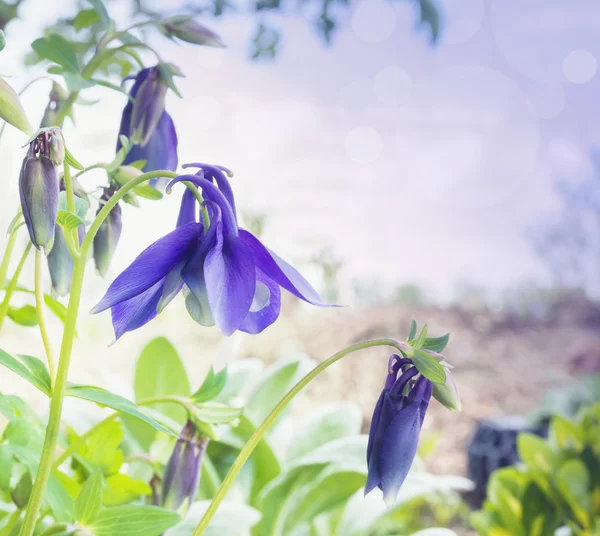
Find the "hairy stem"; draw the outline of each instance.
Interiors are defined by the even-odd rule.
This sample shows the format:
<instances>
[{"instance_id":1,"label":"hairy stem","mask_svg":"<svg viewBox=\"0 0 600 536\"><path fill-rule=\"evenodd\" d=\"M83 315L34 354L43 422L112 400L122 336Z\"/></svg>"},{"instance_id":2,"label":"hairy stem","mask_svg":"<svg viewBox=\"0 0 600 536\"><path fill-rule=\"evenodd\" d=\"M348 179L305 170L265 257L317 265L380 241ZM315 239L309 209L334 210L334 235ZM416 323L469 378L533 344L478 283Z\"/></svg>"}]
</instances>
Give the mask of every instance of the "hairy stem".
<instances>
[{"instance_id":1,"label":"hairy stem","mask_svg":"<svg viewBox=\"0 0 600 536\"><path fill-rule=\"evenodd\" d=\"M80 256L75 262L71 285L71 289L65 322L57 371L51 399L49 416L42 453L37 473L21 530L19 536L32 536L47 483L53 467L56 448L59 432L64 398L75 333L87 258L95 236L102 223L119 200L137 185L156 177L177 177L176 173L161 170L143 174L126 184L111 197L100 211L90 227L82 244Z\"/></svg>"},{"instance_id":2,"label":"hairy stem","mask_svg":"<svg viewBox=\"0 0 600 536\"><path fill-rule=\"evenodd\" d=\"M240 452L226 476L204 515L190 536L199 536L203 534L236 477L266 432L269 428L295 396L316 377L335 362L356 351L377 346L390 346L400 350L398 341L391 339L378 339L353 345L335 354L316 367L305 376L283 397L250 438Z\"/></svg>"},{"instance_id":3,"label":"hairy stem","mask_svg":"<svg viewBox=\"0 0 600 536\"><path fill-rule=\"evenodd\" d=\"M34 288L36 311L39 328L46 354L51 381L51 385L53 385L56 372L55 365L55 361L52 349L47 327L45 305L42 284L42 252L39 250L35 250L35 265Z\"/></svg>"},{"instance_id":4,"label":"hairy stem","mask_svg":"<svg viewBox=\"0 0 600 536\"><path fill-rule=\"evenodd\" d=\"M27 257L32 246L32 242L29 242L24 251L19 262L11 280L6 288L4 299L0 307L0 331L4 321L8 312L12 295L17 286L19 277Z\"/></svg>"}]
</instances>

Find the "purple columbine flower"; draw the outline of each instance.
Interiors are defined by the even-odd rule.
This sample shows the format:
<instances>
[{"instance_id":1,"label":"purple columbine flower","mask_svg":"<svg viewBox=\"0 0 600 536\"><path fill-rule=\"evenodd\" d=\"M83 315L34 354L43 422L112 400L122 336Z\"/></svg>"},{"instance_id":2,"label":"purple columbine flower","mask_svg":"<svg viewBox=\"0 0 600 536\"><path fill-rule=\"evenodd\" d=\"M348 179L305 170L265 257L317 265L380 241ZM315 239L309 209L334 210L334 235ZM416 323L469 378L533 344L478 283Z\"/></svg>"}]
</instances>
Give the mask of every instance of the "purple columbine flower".
<instances>
[{"instance_id":1,"label":"purple columbine flower","mask_svg":"<svg viewBox=\"0 0 600 536\"><path fill-rule=\"evenodd\" d=\"M384 388L378 400L372 417L367 450L368 475L365 490L365 495L377 487L382 490L386 504L392 506L416 456L419 436L425 415L432 393L433 385L431 381L420 375L411 360L392 354L389 364L389 371Z\"/></svg>"},{"instance_id":2,"label":"purple columbine flower","mask_svg":"<svg viewBox=\"0 0 600 536\"><path fill-rule=\"evenodd\" d=\"M279 317L281 304L281 287L312 305L327 306L318 294L299 272L267 248L251 233L238 227L235 205L231 188L222 167L200 164L200 175L183 175L173 180L169 186L181 181L191 182L201 189L205 200L200 207L190 190L184 193L176 229L157 241L140 254L127 269L117 277L92 313L111 309L113 325L117 338L149 322L183 289L186 296L186 305L192 317L203 325L215 325L227 336L238 330L253 334L261 332ZM207 211L210 223L206 229L199 216L198 211Z\"/></svg>"},{"instance_id":3,"label":"purple columbine flower","mask_svg":"<svg viewBox=\"0 0 600 536\"><path fill-rule=\"evenodd\" d=\"M178 140L173 120L164 107L164 99L167 86L160 78L160 66L144 69L138 73L129 95L134 101L129 100L123 111L119 133L128 137L134 145L125 158L124 164L129 164L141 160L146 162L142 171L146 172L164 169L174 171L177 167L178 162L177 149ZM164 179L155 179L149 182L154 186L164 186ZM121 149L121 143L118 138L116 150Z\"/></svg>"}]
</instances>

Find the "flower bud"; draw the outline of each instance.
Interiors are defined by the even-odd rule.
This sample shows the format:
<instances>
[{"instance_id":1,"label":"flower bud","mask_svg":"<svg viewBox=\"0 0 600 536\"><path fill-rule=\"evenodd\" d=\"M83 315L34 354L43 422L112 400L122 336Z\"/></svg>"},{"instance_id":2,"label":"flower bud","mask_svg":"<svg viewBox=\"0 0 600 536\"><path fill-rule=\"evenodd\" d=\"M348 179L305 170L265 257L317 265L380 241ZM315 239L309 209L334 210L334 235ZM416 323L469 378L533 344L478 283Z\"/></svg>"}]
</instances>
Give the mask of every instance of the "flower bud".
<instances>
[{"instance_id":1,"label":"flower bud","mask_svg":"<svg viewBox=\"0 0 600 536\"><path fill-rule=\"evenodd\" d=\"M33 486L32 478L29 471L25 471L22 475L18 483L15 488L11 493L11 497L13 501L17 508L22 509L26 507L29 501Z\"/></svg>"},{"instance_id":2,"label":"flower bud","mask_svg":"<svg viewBox=\"0 0 600 536\"><path fill-rule=\"evenodd\" d=\"M56 168L48 156L48 150L47 139L44 133L33 141L23 162L19 179L19 187L22 210L32 243L38 248L43 247L49 252L52 247L55 231L55 225L58 209L59 186Z\"/></svg>"},{"instance_id":3,"label":"flower bud","mask_svg":"<svg viewBox=\"0 0 600 536\"><path fill-rule=\"evenodd\" d=\"M63 136L61 130L58 128L52 128L49 132L48 142L49 156L50 160L57 166L62 166L65 156L65 146Z\"/></svg>"},{"instance_id":4,"label":"flower bud","mask_svg":"<svg viewBox=\"0 0 600 536\"><path fill-rule=\"evenodd\" d=\"M112 177L118 184L122 186L141 175L143 172L139 169L133 166L128 165L124 165L117 168Z\"/></svg>"},{"instance_id":5,"label":"flower bud","mask_svg":"<svg viewBox=\"0 0 600 536\"><path fill-rule=\"evenodd\" d=\"M33 131L19 98L15 91L12 88L4 79L0 78L0 117L26 134L31 135Z\"/></svg>"},{"instance_id":6,"label":"flower bud","mask_svg":"<svg viewBox=\"0 0 600 536\"><path fill-rule=\"evenodd\" d=\"M202 458L208 443L208 439L200 435L192 421L188 421L183 429L165 468L161 498L162 506L172 510L178 510L187 501L186 508L193 502L198 488Z\"/></svg>"},{"instance_id":7,"label":"flower bud","mask_svg":"<svg viewBox=\"0 0 600 536\"><path fill-rule=\"evenodd\" d=\"M95 265L98 272L103 278L106 275L119 240L122 228L122 213L120 205L118 203L111 211L98 230L93 242L93 253ZM105 188L100 200L107 202L116 190L113 188ZM97 211L99 212L102 207Z\"/></svg>"},{"instance_id":8,"label":"flower bud","mask_svg":"<svg viewBox=\"0 0 600 536\"><path fill-rule=\"evenodd\" d=\"M209 29L200 24L191 17L187 16L175 16L164 20L162 28L165 34L170 37L175 37L183 41L194 44L222 48L225 46L219 36Z\"/></svg>"},{"instance_id":9,"label":"flower bud","mask_svg":"<svg viewBox=\"0 0 600 536\"><path fill-rule=\"evenodd\" d=\"M135 97L135 101L132 108L130 128L130 141L136 145L145 146L148 142L157 126L165 108L165 97L168 86L162 78L160 66L148 69L144 79L141 83Z\"/></svg>"},{"instance_id":10,"label":"flower bud","mask_svg":"<svg viewBox=\"0 0 600 536\"><path fill-rule=\"evenodd\" d=\"M445 368L446 380L444 384L434 384L433 389L433 395L435 399L447 408L455 412L460 412L462 407L460 398L457 387L453 379L451 372L448 368Z\"/></svg>"}]
</instances>

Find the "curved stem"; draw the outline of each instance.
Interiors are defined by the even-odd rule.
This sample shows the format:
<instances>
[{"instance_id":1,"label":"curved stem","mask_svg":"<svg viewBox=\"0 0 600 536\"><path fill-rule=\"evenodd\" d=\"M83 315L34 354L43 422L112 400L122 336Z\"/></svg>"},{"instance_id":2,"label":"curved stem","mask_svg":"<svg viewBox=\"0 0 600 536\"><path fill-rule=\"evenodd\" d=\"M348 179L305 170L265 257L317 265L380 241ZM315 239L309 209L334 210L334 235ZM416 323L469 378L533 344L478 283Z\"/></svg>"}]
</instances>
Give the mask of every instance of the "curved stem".
<instances>
[{"instance_id":1,"label":"curved stem","mask_svg":"<svg viewBox=\"0 0 600 536\"><path fill-rule=\"evenodd\" d=\"M6 246L0 265L0 286L3 286L6 276L11 258L15 243L16 243L17 233L13 232L9 237Z\"/></svg>"},{"instance_id":2,"label":"curved stem","mask_svg":"<svg viewBox=\"0 0 600 536\"><path fill-rule=\"evenodd\" d=\"M199 536L203 534L219 506L236 477L268 429L295 396L317 376L335 362L356 351L377 346L390 346L400 350L400 343L394 339L378 339L353 345L335 354L316 367L300 380L279 402L259 427L255 431L238 455L205 513L193 532L190 536Z\"/></svg>"},{"instance_id":3,"label":"curved stem","mask_svg":"<svg viewBox=\"0 0 600 536\"><path fill-rule=\"evenodd\" d=\"M116 204L126 193L139 184L159 176L168 177L178 175L168 171L156 171L141 175L125 185L108 200L90 227L81 247L80 257L75 260L68 306L65 321L59 360L50 405L49 417L40 462L21 530L19 536L32 536L47 483L52 469L59 432L64 398L67 382L68 372L71 358L87 258L93 239L104 220Z\"/></svg>"},{"instance_id":4,"label":"curved stem","mask_svg":"<svg viewBox=\"0 0 600 536\"><path fill-rule=\"evenodd\" d=\"M27 257L32 246L32 242L29 242L24 251L11 280L6 289L4 299L0 307L0 331L2 326L10 305L10 300L14 291L17 286L19 277Z\"/></svg>"},{"instance_id":5,"label":"curved stem","mask_svg":"<svg viewBox=\"0 0 600 536\"><path fill-rule=\"evenodd\" d=\"M106 169L107 164L100 163L96 163L81 170L77 172L73 177L77 179L84 174L92 170L101 168Z\"/></svg>"},{"instance_id":6,"label":"curved stem","mask_svg":"<svg viewBox=\"0 0 600 536\"><path fill-rule=\"evenodd\" d=\"M47 359L50 374L51 384L54 385L55 371L55 362L47 327L45 309L44 295L42 287L42 252L39 250L35 250L35 264L34 287L35 301L38 323Z\"/></svg>"}]
</instances>

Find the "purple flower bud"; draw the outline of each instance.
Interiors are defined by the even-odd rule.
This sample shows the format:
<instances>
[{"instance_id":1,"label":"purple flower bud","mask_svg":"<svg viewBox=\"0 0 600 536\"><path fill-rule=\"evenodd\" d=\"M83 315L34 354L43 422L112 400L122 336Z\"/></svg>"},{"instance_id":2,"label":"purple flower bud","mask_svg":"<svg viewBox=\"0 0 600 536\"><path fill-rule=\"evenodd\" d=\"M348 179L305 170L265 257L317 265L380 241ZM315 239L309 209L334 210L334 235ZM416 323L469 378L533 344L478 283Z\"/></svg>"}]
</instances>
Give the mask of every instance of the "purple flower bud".
<instances>
[{"instance_id":1,"label":"purple flower bud","mask_svg":"<svg viewBox=\"0 0 600 536\"><path fill-rule=\"evenodd\" d=\"M414 380L419 374L417 369L411 365L406 369L409 359L393 359L390 364L385 386L376 405L372 419L367 450L368 473L365 494L378 486L383 492L385 501L388 506L392 506L409 471L416 454L420 432L432 392L433 383L421 375L415 382Z\"/></svg>"},{"instance_id":2,"label":"purple flower bud","mask_svg":"<svg viewBox=\"0 0 600 536\"><path fill-rule=\"evenodd\" d=\"M205 27L196 21L192 17L186 16L174 16L163 21L163 29L166 35L170 37L175 37L183 41L194 44L222 48L225 46L219 36L211 30Z\"/></svg>"},{"instance_id":3,"label":"purple flower bud","mask_svg":"<svg viewBox=\"0 0 600 536\"><path fill-rule=\"evenodd\" d=\"M22 210L32 243L38 248L43 247L49 252L52 247L55 231L55 225L58 208L59 187L56 167L50 158L49 139L48 132L43 132L31 142L26 156L23 162L19 179L19 187Z\"/></svg>"},{"instance_id":4,"label":"purple flower bud","mask_svg":"<svg viewBox=\"0 0 600 536\"><path fill-rule=\"evenodd\" d=\"M119 240L122 229L122 213L120 205L118 203L110 212L108 216L101 225L93 241L93 253L95 265L98 272L103 278L106 275ZM100 200L105 202L109 200L116 191L114 188L105 188ZM98 212L102 209L101 205Z\"/></svg>"},{"instance_id":5,"label":"purple flower bud","mask_svg":"<svg viewBox=\"0 0 600 536\"><path fill-rule=\"evenodd\" d=\"M130 139L132 143L143 147L148 143L158 124L165 109L165 97L168 86L162 78L160 67L157 66L146 70L147 72L136 93L131 115L130 132Z\"/></svg>"},{"instance_id":6,"label":"purple flower bud","mask_svg":"<svg viewBox=\"0 0 600 536\"><path fill-rule=\"evenodd\" d=\"M200 478L200 473L202 458L208 443L208 438L200 435L192 421L188 421L183 429L165 468L161 498L162 506L177 511L187 500L187 508L192 503L196 495Z\"/></svg>"}]
</instances>

